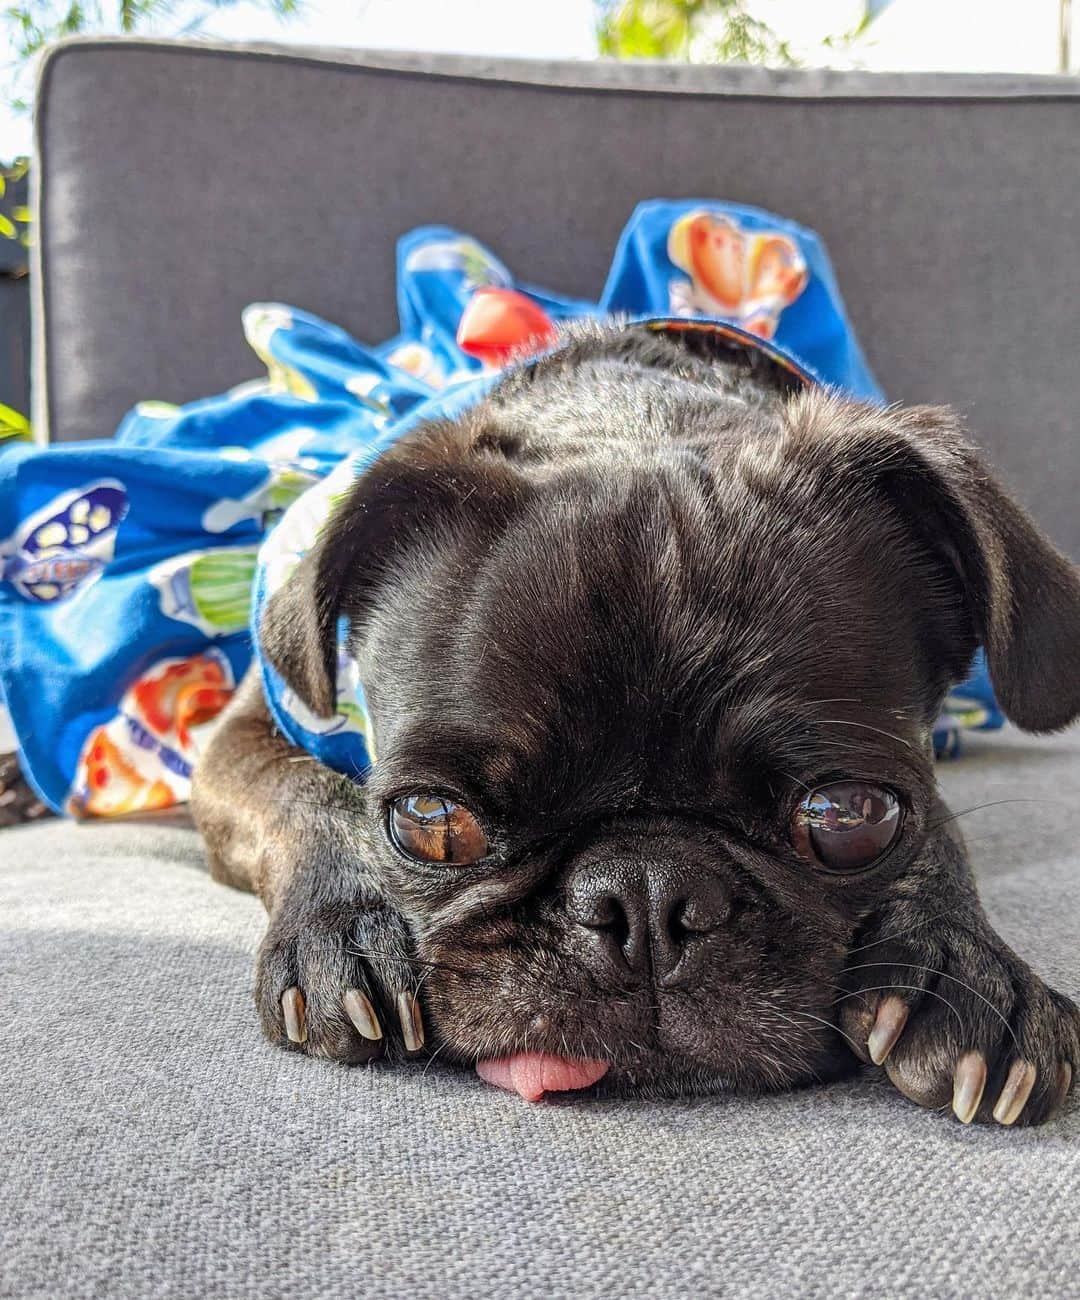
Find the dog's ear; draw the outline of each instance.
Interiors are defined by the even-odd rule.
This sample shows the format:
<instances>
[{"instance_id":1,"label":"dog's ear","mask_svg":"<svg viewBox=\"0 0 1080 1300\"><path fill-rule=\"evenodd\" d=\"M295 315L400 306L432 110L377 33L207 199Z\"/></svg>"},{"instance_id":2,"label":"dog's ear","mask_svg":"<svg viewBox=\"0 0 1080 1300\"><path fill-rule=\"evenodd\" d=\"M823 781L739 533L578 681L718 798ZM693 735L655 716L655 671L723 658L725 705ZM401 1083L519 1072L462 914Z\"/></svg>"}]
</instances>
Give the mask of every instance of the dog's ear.
<instances>
[{"instance_id":1,"label":"dog's ear","mask_svg":"<svg viewBox=\"0 0 1080 1300\"><path fill-rule=\"evenodd\" d=\"M481 523L491 525L506 516L518 499L524 482L505 459L479 451L472 421L435 423L382 455L335 505L316 542L280 589L268 600L258 630L261 653L312 712L326 718L335 711L339 617L346 615L354 628L389 575L411 549Z\"/></svg>"},{"instance_id":2,"label":"dog's ear","mask_svg":"<svg viewBox=\"0 0 1080 1300\"><path fill-rule=\"evenodd\" d=\"M807 394L792 405L794 432L812 433L823 454L825 440L833 440L834 465L854 485L872 483L956 578L961 599L966 603L974 644L982 643L998 702L1008 717L1025 730L1040 732L1058 730L1080 716L1080 570L1059 552L996 480L978 450L966 439L955 412L942 407L872 408ZM823 440L822 423L830 430Z\"/></svg>"}]
</instances>

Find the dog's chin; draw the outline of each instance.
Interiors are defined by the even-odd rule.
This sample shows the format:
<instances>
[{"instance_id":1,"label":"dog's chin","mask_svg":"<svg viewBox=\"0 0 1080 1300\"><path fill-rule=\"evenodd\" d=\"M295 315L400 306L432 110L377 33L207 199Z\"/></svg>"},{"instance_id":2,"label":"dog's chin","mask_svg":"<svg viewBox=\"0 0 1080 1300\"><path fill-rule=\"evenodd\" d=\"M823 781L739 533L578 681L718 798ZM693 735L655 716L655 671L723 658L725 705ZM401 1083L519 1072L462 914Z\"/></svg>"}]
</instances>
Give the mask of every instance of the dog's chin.
<instances>
[{"instance_id":1,"label":"dog's chin","mask_svg":"<svg viewBox=\"0 0 1080 1300\"><path fill-rule=\"evenodd\" d=\"M746 1097L790 1090L843 1078L855 1072L859 1066L850 1053L825 1051L809 1066L802 1064L759 1070L747 1067L745 1062L733 1068L698 1062L690 1058L673 1055L660 1056L637 1064L613 1067L595 1086L595 1094L601 1098L635 1098L651 1100L672 1100L721 1094L730 1094Z\"/></svg>"},{"instance_id":2,"label":"dog's chin","mask_svg":"<svg viewBox=\"0 0 1080 1300\"><path fill-rule=\"evenodd\" d=\"M670 1059L653 1063L644 1063L637 1068L629 1067L613 1068L595 1085L594 1094L598 1099L674 1100L721 1094L752 1095L771 1090L764 1083L755 1088L729 1073L688 1060ZM798 1079L781 1086L786 1088L798 1086Z\"/></svg>"},{"instance_id":3,"label":"dog's chin","mask_svg":"<svg viewBox=\"0 0 1080 1300\"><path fill-rule=\"evenodd\" d=\"M482 1047L457 1043L442 1034L438 1053L443 1061L476 1068L486 1080L535 1101L540 1095L583 1094L600 1099L629 1098L664 1100L726 1094L753 1096L834 1080L850 1074L858 1067L852 1054L826 1037L790 1056L762 1049L759 1044L694 1044L693 1050L678 1045L635 1042L612 1051L600 1046L602 1036L587 1034L579 1044L574 1037L555 1032ZM544 1087L544 1076L556 1080ZM536 1064L542 1058L545 1069Z\"/></svg>"}]
</instances>

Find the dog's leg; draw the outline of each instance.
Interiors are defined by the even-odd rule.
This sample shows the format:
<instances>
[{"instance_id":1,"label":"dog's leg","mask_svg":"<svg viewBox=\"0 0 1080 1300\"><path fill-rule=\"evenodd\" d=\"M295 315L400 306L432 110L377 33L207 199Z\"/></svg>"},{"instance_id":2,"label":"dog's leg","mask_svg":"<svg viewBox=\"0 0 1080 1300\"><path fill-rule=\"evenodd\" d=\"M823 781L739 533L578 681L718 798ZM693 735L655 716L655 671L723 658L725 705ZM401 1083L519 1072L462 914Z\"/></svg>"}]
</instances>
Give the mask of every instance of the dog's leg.
<instances>
[{"instance_id":1,"label":"dog's leg","mask_svg":"<svg viewBox=\"0 0 1080 1300\"><path fill-rule=\"evenodd\" d=\"M274 727L256 672L245 679L196 769L191 810L207 844L211 873L221 882L259 894L269 914L269 927L258 952L255 997L265 1036L280 1046L350 1063L366 1062L383 1055L398 1059L423 1049L423 1019L415 993L420 977L404 922L385 902L365 862L363 790L290 745Z\"/></svg>"},{"instance_id":2,"label":"dog's leg","mask_svg":"<svg viewBox=\"0 0 1080 1300\"><path fill-rule=\"evenodd\" d=\"M924 856L922 885L916 891L910 884L876 911L855 942L845 980L850 991L840 999L840 1026L859 1046L865 1059L883 1065L892 1083L906 1096L927 1108L951 1107L960 1119L1027 1125L1039 1123L1061 1110L1080 1060L1080 1013L1072 1001L1047 986L992 929L980 906L960 834L944 827L933 835ZM938 822L949 814L939 805Z\"/></svg>"}]
</instances>

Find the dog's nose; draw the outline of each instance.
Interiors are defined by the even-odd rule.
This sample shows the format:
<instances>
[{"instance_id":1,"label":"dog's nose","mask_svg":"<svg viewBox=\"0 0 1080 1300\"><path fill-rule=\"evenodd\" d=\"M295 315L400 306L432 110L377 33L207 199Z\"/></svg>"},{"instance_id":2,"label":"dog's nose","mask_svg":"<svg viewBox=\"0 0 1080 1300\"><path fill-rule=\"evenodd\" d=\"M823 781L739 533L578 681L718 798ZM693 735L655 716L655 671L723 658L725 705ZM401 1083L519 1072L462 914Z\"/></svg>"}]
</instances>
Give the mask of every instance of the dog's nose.
<instances>
[{"instance_id":1,"label":"dog's nose","mask_svg":"<svg viewBox=\"0 0 1080 1300\"><path fill-rule=\"evenodd\" d=\"M692 874L685 868L666 864L611 861L578 866L566 884L566 901L569 918L582 929L592 964L609 978L642 977L651 972L655 983L665 986L686 983L694 977L704 952L703 937L723 926L731 914L731 899L725 884L713 874Z\"/></svg>"}]
</instances>

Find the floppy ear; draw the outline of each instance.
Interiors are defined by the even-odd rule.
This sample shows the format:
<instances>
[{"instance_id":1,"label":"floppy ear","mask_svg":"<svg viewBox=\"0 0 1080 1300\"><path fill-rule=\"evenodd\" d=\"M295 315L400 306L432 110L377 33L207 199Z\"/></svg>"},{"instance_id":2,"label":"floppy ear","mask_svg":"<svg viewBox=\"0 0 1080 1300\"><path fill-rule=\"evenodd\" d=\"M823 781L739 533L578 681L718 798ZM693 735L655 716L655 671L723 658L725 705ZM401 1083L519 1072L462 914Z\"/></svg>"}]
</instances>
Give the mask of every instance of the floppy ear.
<instances>
[{"instance_id":1,"label":"floppy ear","mask_svg":"<svg viewBox=\"0 0 1080 1300\"><path fill-rule=\"evenodd\" d=\"M353 629L407 550L506 514L519 495L521 480L503 459L475 452L470 428L449 423L432 425L425 433L385 452L334 507L316 542L278 592L268 600L258 630L261 653L312 712L321 717L332 717L336 706L338 618L347 616Z\"/></svg>"},{"instance_id":2,"label":"floppy ear","mask_svg":"<svg viewBox=\"0 0 1080 1300\"><path fill-rule=\"evenodd\" d=\"M825 399L843 465L865 483L871 480L922 539L956 575L968 608L973 635L985 650L990 675L1000 707L1019 727L1036 732L1059 730L1080 715L1080 569L1060 553L995 479L978 450L964 437L958 417L949 408L917 407L876 410ZM804 413L813 409L814 397L799 399ZM840 405L848 406L847 416L836 419Z\"/></svg>"}]
</instances>

